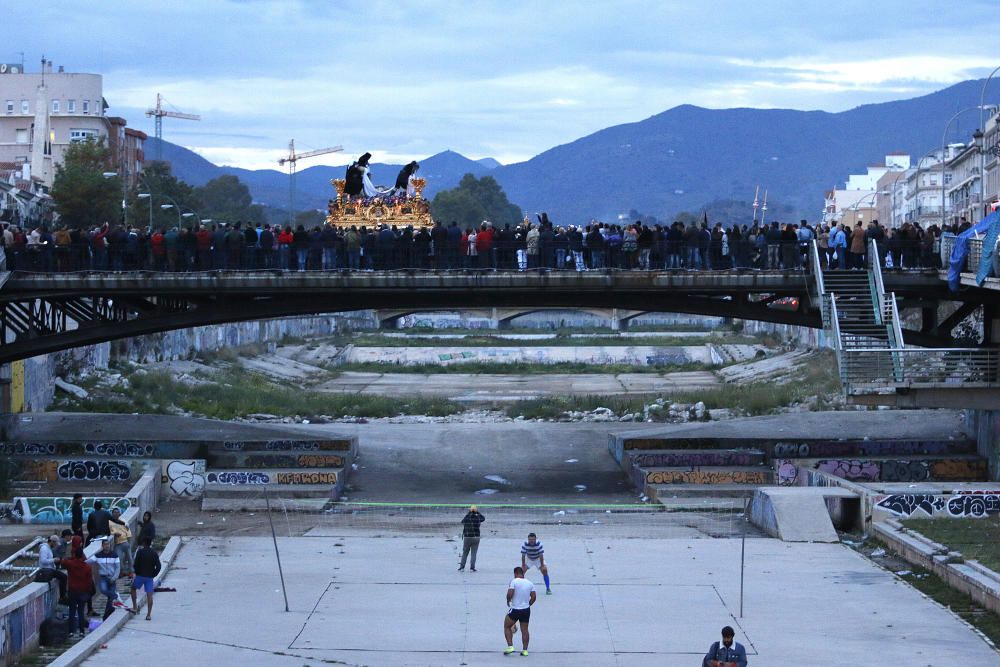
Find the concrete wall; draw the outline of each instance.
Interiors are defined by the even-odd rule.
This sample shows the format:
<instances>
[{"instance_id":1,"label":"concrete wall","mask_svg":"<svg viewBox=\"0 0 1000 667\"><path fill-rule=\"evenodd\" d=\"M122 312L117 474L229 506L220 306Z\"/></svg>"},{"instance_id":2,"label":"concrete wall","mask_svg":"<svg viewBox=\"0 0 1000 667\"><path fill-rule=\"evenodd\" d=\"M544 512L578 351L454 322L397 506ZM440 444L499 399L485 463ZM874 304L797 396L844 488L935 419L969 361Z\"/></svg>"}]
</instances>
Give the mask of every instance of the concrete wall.
<instances>
[{"instance_id":1,"label":"concrete wall","mask_svg":"<svg viewBox=\"0 0 1000 667\"><path fill-rule=\"evenodd\" d=\"M754 320L743 320L743 332L748 335L769 334L775 335L784 340L792 341L801 346L810 347L832 347L823 330L793 325L758 321Z\"/></svg>"},{"instance_id":2,"label":"concrete wall","mask_svg":"<svg viewBox=\"0 0 1000 667\"><path fill-rule=\"evenodd\" d=\"M977 443L977 450L980 455L987 459L989 470L989 479L1000 482L1000 409L996 410L967 410L964 415L967 427L975 436Z\"/></svg>"},{"instance_id":3,"label":"concrete wall","mask_svg":"<svg viewBox=\"0 0 1000 667\"><path fill-rule=\"evenodd\" d=\"M165 332L67 350L26 360L24 376L24 412L44 411L52 404L54 397L53 378L77 375L91 368L106 368L112 359L139 363L190 358L199 352L259 343L275 343L286 337L305 337L327 335L340 331L376 328L379 324L372 311L357 311L310 318L292 318L231 323Z\"/></svg>"},{"instance_id":4,"label":"concrete wall","mask_svg":"<svg viewBox=\"0 0 1000 667\"><path fill-rule=\"evenodd\" d=\"M20 656L37 648L39 641L39 631L41 623L53 614L58 600L58 583L54 581L46 583L30 583L0 600L0 665L6 666L18 664Z\"/></svg>"}]
</instances>

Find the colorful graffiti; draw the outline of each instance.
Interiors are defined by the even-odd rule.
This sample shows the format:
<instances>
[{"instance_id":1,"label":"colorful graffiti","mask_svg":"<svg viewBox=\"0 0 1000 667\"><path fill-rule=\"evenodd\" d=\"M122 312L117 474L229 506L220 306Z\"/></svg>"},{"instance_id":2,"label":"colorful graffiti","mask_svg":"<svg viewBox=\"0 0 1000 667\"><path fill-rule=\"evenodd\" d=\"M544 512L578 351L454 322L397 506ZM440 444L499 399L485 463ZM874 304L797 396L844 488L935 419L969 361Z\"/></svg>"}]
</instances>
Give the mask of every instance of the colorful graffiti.
<instances>
[{"instance_id":1,"label":"colorful graffiti","mask_svg":"<svg viewBox=\"0 0 1000 667\"><path fill-rule=\"evenodd\" d=\"M987 461L983 459L943 459L931 462L930 467L930 474L932 478L944 481L982 481L988 479Z\"/></svg>"},{"instance_id":2,"label":"colorful graffiti","mask_svg":"<svg viewBox=\"0 0 1000 667\"><path fill-rule=\"evenodd\" d=\"M113 481L117 482L128 481L132 473L128 461L82 460L75 461L65 461L58 466L57 475L60 480L67 481Z\"/></svg>"},{"instance_id":3,"label":"colorful graffiti","mask_svg":"<svg viewBox=\"0 0 1000 667\"><path fill-rule=\"evenodd\" d=\"M766 470L754 471L732 471L728 470L706 471L651 471L646 474L646 483L651 484L768 484L770 480L770 472Z\"/></svg>"},{"instance_id":4,"label":"colorful graffiti","mask_svg":"<svg viewBox=\"0 0 1000 667\"><path fill-rule=\"evenodd\" d=\"M59 523L69 524L71 520L71 512L72 498L68 496L36 496L34 497L15 497L12 502L13 506L11 512L13 517L19 517L19 521L23 523ZM94 501L101 501L106 509L119 509L124 513L131 505L130 499L118 497L84 497L83 502L86 517L92 507Z\"/></svg>"},{"instance_id":5,"label":"colorful graffiti","mask_svg":"<svg viewBox=\"0 0 1000 667\"><path fill-rule=\"evenodd\" d=\"M775 467L778 485L786 486L795 485L798 477L798 468L793 461L785 460L780 460L775 462Z\"/></svg>"},{"instance_id":6,"label":"colorful graffiti","mask_svg":"<svg viewBox=\"0 0 1000 667\"><path fill-rule=\"evenodd\" d=\"M205 460L175 460L174 461L164 462L161 482L166 485L172 495L190 498L197 498L203 495L206 481L205 474Z\"/></svg>"},{"instance_id":7,"label":"colorful graffiti","mask_svg":"<svg viewBox=\"0 0 1000 667\"><path fill-rule=\"evenodd\" d=\"M34 593L19 606L15 607L0 617L0 664L16 664L19 656L37 647L40 628L43 621L53 615L58 597L58 588L53 584L38 593Z\"/></svg>"},{"instance_id":8,"label":"colorful graffiti","mask_svg":"<svg viewBox=\"0 0 1000 667\"><path fill-rule=\"evenodd\" d=\"M338 455L326 454L282 454L245 453L241 454L222 454L214 456L213 463L215 467L226 467L260 469L293 468L338 468L344 466L344 458Z\"/></svg>"},{"instance_id":9,"label":"colorful graffiti","mask_svg":"<svg viewBox=\"0 0 1000 667\"><path fill-rule=\"evenodd\" d=\"M277 484L336 484L337 480L337 472L315 471L312 472L279 472L275 474Z\"/></svg>"},{"instance_id":10,"label":"colorful graffiti","mask_svg":"<svg viewBox=\"0 0 1000 667\"><path fill-rule=\"evenodd\" d=\"M271 479L269 474L264 472L227 471L218 473L211 472L207 474L207 482L213 484L240 485L265 485L271 483Z\"/></svg>"},{"instance_id":11,"label":"colorful graffiti","mask_svg":"<svg viewBox=\"0 0 1000 667\"><path fill-rule=\"evenodd\" d=\"M877 481L879 477L879 465L870 461L852 460L824 460L817 463L815 468L820 471L853 481Z\"/></svg>"},{"instance_id":12,"label":"colorful graffiti","mask_svg":"<svg viewBox=\"0 0 1000 667\"><path fill-rule=\"evenodd\" d=\"M83 451L87 454L102 456L133 457L133 458L154 457L154 450L153 444L144 444L133 442L118 442L92 443L88 442L83 444Z\"/></svg>"}]
</instances>

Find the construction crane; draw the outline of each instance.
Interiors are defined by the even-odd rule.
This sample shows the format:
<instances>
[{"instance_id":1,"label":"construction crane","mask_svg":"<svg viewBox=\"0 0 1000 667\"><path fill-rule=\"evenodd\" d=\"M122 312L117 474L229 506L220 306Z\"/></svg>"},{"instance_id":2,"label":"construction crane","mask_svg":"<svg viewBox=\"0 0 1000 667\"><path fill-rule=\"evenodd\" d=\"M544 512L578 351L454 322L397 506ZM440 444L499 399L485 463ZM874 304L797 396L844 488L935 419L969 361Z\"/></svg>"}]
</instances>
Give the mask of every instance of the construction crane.
<instances>
[{"instance_id":1,"label":"construction crane","mask_svg":"<svg viewBox=\"0 0 1000 667\"><path fill-rule=\"evenodd\" d=\"M294 138L289 141L289 153L287 157L280 158L277 163L281 166L288 165L289 173L289 198L288 225L294 224L295 208L295 189L297 162L298 160L331 153L339 152L343 150L342 146L337 146L299 153L295 152Z\"/></svg>"},{"instance_id":2,"label":"construction crane","mask_svg":"<svg viewBox=\"0 0 1000 667\"><path fill-rule=\"evenodd\" d=\"M163 99L159 92L157 95L156 107L145 112L145 117L155 117L155 136L157 140L156 161L162 160L162 121L163 117L168 117L198 121L201 119L200 115L183 113L179 112L166 110L162 108Z\"/></svg>"}]
</instances>

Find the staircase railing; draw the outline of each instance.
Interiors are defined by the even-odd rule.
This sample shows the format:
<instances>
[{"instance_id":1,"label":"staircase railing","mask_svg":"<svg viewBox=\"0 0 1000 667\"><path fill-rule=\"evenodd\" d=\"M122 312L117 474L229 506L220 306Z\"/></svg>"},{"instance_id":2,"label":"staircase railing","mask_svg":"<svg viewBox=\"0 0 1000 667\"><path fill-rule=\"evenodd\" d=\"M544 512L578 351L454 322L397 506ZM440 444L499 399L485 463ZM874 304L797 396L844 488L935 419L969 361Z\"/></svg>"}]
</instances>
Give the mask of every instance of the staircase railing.
<instances>
[{"instance_id":1,"label":"staircase railing","mask_svg":"<svg viewBox=\"0 0 1000 667\"><path fill-rule=\"evenodd\" d=\"M900 348L904 346L902 330L894 293L886 293L876 241L872 238L869 243L869 255L872 259L869 270L874 282L876 310L875 316L878 323L886 327L891 348Z\"/></svg>"},{"instance_id":2,"label":"staircase railing","mask_svg":"<svg viewBox=\"0 0 1000 667\"><path fill-rule=\"evenodd\" d=\"M844 350L838 353L841 378L847 394L862 394L885 389L904 387L910 388L952 386L957 390L976 387L991 388L1000 387L1000 350L977 348L916 348L894 349L873 348Z\"/></svg>"}]
</instances>

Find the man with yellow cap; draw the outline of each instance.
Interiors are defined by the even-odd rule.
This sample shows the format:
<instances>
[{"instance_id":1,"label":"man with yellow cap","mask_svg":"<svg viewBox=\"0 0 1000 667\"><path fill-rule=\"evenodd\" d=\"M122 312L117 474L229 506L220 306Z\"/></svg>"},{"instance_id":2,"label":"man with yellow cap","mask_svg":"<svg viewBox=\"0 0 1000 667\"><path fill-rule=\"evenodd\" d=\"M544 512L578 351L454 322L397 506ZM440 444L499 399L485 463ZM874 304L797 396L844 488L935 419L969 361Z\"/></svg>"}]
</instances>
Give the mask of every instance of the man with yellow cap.
<instances>
[{"instance_id":1,"label":"man with yellow cap","mask_svg":"<svg viewBox=\"0 0 1000 667\"><path fill-rule=\"evenodd\" d=\"M463 532L463 549L459 569L460 572L464 571L467 559L471 551L471 559L470 568L471 572L476 572L476 560L480 538L480 525L486 518L479 512L476 505L472 505L467 514L462 518Z\"/></svg>"}]
</instances>

